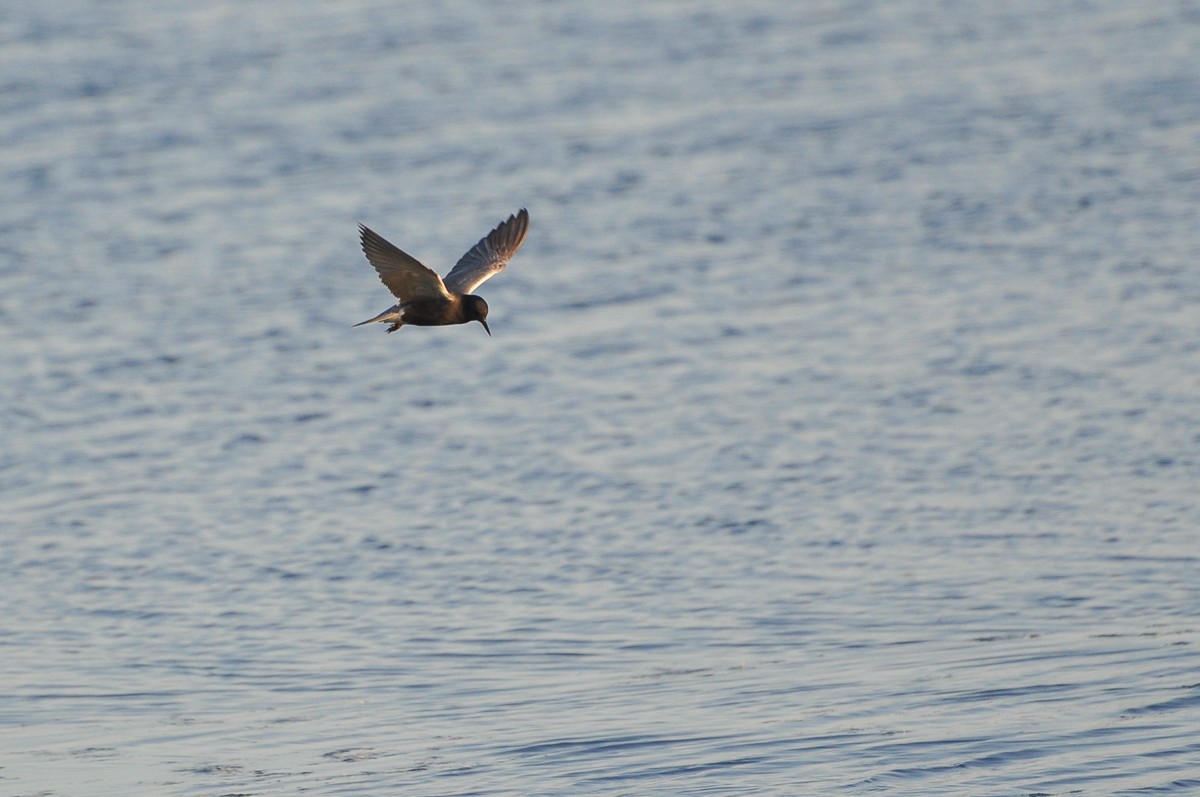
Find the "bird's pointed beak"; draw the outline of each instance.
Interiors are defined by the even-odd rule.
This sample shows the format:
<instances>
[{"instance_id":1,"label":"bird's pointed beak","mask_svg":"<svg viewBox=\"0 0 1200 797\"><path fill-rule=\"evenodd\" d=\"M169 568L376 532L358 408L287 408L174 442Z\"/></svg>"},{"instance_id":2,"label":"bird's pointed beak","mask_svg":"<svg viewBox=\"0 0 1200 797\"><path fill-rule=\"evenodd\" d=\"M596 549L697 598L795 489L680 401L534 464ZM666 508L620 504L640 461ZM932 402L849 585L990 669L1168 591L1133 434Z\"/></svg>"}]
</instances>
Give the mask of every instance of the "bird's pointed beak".
<instances>
[{"instance_id":1,"label":"bird's pointed beak","mask_svg":"<svg viewBox=\"0 0 1200 797\"><path fill-rule=\"evenodd\" d=\"M480 322L489 336L491 336L490 329L487 324L486 320L480 319Z\"/></svg>"}]
</instances>

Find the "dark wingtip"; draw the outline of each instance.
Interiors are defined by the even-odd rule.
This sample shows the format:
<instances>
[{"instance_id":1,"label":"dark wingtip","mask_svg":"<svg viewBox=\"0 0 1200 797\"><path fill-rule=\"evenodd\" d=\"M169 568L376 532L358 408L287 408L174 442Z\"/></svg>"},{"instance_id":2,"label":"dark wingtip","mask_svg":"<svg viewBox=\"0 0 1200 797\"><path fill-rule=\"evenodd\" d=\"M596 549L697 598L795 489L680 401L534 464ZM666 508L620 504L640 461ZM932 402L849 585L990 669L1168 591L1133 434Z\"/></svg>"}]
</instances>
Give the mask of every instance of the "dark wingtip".
<instances>
[{"instance_id":1,"label":"dark wingtip","mask_svg":"<svg viewBox=\"0 0 1200 797\"><path fill-rule=\"evenodd\" d=\"M529 228L529 214L527 209L522 206L516 214L510 215L504 225L507 240L504 243L505 248L511 250L510 255L516 251L523 242Z\"/></svg>"}]
</instances>

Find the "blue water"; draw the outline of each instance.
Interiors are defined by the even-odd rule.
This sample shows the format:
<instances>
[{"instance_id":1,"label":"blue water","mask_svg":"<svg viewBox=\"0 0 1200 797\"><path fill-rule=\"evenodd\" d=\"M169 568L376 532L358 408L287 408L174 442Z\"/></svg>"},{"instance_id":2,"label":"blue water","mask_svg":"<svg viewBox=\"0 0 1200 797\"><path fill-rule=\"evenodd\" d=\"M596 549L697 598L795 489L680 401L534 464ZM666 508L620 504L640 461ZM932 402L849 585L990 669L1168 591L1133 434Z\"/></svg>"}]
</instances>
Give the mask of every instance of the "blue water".
<instances>
[{"instance_id":1,"label":"blue water","mask_svg":"<svg viewBox=\"0 0 1200 797\"><path fill-rule=\"evenodd\" d=\"M0 795L889 795L1180 794L1200 792L1200 267L1200 11L1188 3L650 2L261 2L12 4L0 12L0 778ZM482 287L492 329L350 328L391 303L357 246L361 221L442 272L495 223L527 205L532 234L508 270Z\"/></svg>"}]
</instances>

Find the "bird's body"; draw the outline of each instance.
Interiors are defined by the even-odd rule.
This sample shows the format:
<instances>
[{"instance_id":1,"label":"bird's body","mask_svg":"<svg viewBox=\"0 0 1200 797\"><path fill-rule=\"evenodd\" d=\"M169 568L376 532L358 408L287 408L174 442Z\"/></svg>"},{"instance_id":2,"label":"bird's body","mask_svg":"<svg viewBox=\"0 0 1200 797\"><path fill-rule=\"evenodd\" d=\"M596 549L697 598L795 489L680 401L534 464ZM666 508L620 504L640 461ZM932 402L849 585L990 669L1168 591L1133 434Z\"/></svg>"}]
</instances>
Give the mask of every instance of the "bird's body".
<instances>
[{"instance_id":1,"label":"bird's body","mask_svg":"<svg viewBox=\"0 0 1200 797\"><path fill-rule=\"evenodd\" d=\"M480 314L477 303L464 300L472 299L482 303L481 297L471 295L465 296L452 295L446 298L424 298L400 303L389 308L377 316L354 325L359 326L375 322L389 322L393 325L386 331L393 332L405 325L424 326L436 326L461 324L476 320L484 322L486 315L486 309Z\"/></svg>"},{"instance_id":2,"label":"bird's body","mask_svg":"<svg viewBox=\"0 0 1200 797\"><path fill-rule=\"evenodd\" d=\"M482 298L471 293L473 289L503 269L522 244L528 230L529 218L527 210L523 208L503 222L465 254L443 280L435 272L402 251L360 223L360 234L363 251L383 282L399 302L378 315L353 326L376 322L392 324L387 331L392 333L405 325L436 326L459 324L479 321L490 334L486 319L489 307Z\"/></svg>"}]
</instances>

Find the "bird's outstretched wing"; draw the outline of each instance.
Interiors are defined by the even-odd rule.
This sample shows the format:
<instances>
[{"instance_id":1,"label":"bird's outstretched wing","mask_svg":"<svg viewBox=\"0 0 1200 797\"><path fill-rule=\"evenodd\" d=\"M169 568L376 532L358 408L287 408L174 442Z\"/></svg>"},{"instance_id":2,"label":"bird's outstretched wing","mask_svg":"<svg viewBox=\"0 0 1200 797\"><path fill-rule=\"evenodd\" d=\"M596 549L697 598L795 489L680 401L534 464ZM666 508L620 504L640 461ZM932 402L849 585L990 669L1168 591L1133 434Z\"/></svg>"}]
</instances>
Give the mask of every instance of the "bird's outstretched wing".
<instances>
[{"instance_id":1,"label":"bird's outstretched wing","mask_svg":"<svg viewBox=\"0 0 1200 797\"><path fill-rule=\"evenodd\" d=\"M421 298L447 298L448 294L442 280L436 273L365 226L360 224L361 245L365 256L378 273L381 280L396 298L403 302Z\"/></svg>"},{"instance_id":2,"label":"bird's outstretched wing","mask_svg":"<svg viewBox=\"0 0 1200 797\"><path fill-rule=\"evenodd\" d=\"M524 208L500 224L463 256L446 276L445 285L451 292L469 294L479 285L505 268L508 262L522 245L528 231L529 219L528 211Z\"/></svg>"}]
</instances>

